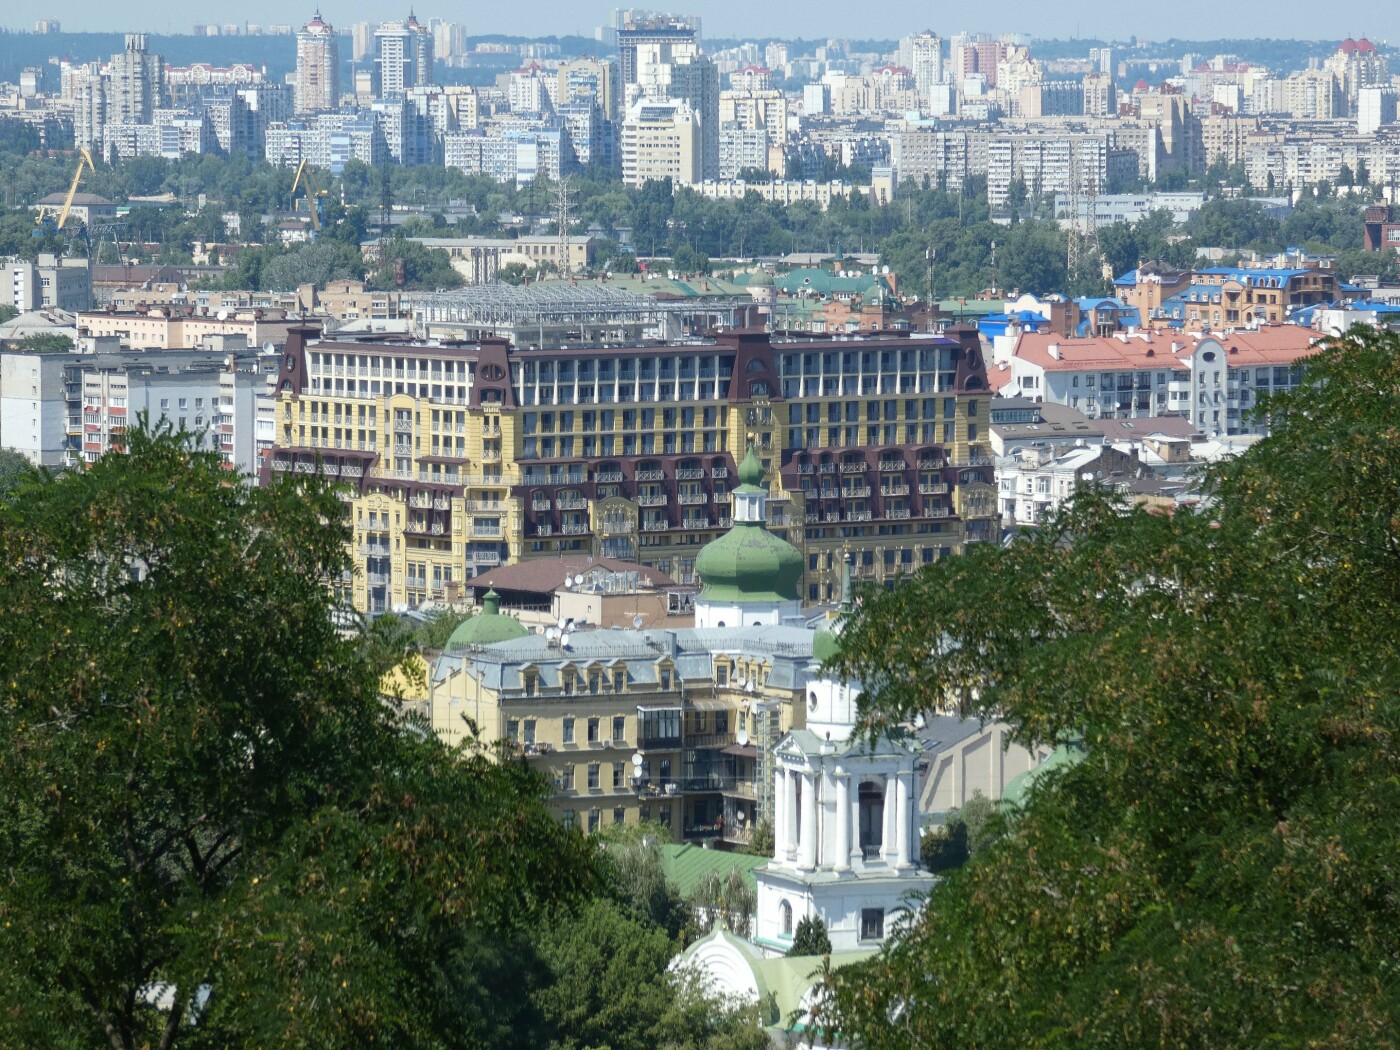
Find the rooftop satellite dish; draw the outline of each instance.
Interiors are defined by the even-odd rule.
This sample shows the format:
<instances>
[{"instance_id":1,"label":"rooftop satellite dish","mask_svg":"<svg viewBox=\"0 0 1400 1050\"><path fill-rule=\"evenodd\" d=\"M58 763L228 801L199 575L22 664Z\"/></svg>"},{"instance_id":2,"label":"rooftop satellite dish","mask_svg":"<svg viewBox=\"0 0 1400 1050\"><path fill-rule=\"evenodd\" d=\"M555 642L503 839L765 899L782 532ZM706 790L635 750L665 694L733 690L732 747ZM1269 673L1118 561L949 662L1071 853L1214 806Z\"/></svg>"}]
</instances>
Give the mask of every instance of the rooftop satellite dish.
<instances>
[{"instance_id":1,"label":"rooftop satellite dish","mask_svg":"<svg viewBox=\"0 0 1400 1050\"><path fill-rule=\"evenodd\" d=\"M559 640L561 632L558 627L548 627L545 632L546 637L550 643Z\"/></svg>"},{"instance_id":2,"label":"rooftop satellite dish","mask_svg":"<svg viewBox=\"0 0 1400 1050\"><path fill-rule=\"evenodd\" d=\"M739 746L746 746L749 742L749 736L746 729L740 728L736 734L736 741Z\"/></svg>"},{"instance_id":3,"label":"rooftop satellite dish","mask_svg":"<svg viewBox=\"0 0 1400 1050\"><path fill-rule=\"evenodd\" d=\"M634 629L640 629L644 621L640 615L634 615L632 622Z\"/></svg>"},{"instance_id":4,"label":"rooftop satellite dish","mask_svg":"<svg viewBox=\"0 0 1400 1050\"><path fill-rule=\"evenodd\" d=\"M746 691L750 693L754 692L756 687L754 682L751 678L746 684Z\"/></svg>"},{"instance_id":5,"label":"rooftop satellite dish","mask_svg":"<svg viewBox=\"0 0 1400 1050\"><path fill-rule=\"evenodd\" d=\"M227 320L228 316L228 310L220 310L217 314L217 320L221 322Z\"/></svg>"},{"instance_id":6,"label":"rooftop satellite dish","mask_svg":"<svg viewBox=\"0 0 1400 1050\"><path fill-rule=\"evenodd\" d=\"M571 634L566 632L562 634L560 641L561 647L565 649L569 647L571 636Z\"/></svg>"},{"instance_id":7,"label":"rooftop satellite dish","mask_svg":"<svg viewBox=\"0 0 1400 1050\"><path fill-rule=\"evenodd\" d=\"M640 752L632 753L631 760L632 765L639 768L644 764L644 760L643 756Z\"/></svg>"},{"instance_id":8,"label":"rooftop satellite dish","mask_svg":"<svg viewBox=\"0 0 1400 1050\"><path fill-rule=\"evenodd\" d=\"M567 619L561 616L557 624L557 629L561 632L566 628L567 624Z\"/></svg>"},{"instance_id":9,"label":"rooftop satellite dish","mask_svg":"<svg viewBox=\"0 0 1400 1050\"><path fill-rule=\"evenodd\" d=\"M737 811L737 819L739 823L744 823L746 820L746 814L744 810L741 809Z\"/></svg>"}]
</instances>

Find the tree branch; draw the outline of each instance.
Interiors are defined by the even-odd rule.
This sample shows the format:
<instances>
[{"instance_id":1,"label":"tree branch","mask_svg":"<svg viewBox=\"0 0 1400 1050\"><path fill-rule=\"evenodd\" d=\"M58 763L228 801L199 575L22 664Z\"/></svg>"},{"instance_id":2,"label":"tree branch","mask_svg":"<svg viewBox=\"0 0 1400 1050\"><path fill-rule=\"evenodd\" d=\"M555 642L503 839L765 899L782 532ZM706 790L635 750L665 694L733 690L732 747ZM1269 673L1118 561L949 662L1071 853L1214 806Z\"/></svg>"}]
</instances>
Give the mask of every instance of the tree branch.
<instances>
[{"instance_id":1,"label":"tree branch","mask_svg":"<svg viewBox=\"0 0 1400 1050\"><path fill-rule=\"evenodd\" d=\"M90 1008L103 1029L113 1050L127 1050L126 1044L122 1039L115 1026L102 1010L90 1004Z\"/></svg>"},{"instance_id":2,"label":"tree branch","mask_svg":"<svg viewBox=\"0 0 1400 1050\"><path fill-rule=\"evenodd\" d=\"M173 991L174 1002L159 1044L159 1050L170 1050L174 1043L185 1009L177 987Z\"/></svg>"}]
</instances>

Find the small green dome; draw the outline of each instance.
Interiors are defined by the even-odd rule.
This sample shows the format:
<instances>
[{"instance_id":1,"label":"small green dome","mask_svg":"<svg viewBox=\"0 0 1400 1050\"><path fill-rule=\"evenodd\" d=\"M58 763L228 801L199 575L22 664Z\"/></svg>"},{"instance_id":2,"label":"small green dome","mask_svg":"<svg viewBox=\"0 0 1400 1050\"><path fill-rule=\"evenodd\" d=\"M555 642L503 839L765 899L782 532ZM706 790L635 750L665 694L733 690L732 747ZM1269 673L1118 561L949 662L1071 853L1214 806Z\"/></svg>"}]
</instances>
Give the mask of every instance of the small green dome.
<instances>
[{"instance_id":1,"label":"small green dome","mask_svg":"<svg viewBox=\"0 0 1400 1050\"><path fill-rule=\"evenodd\" d=\"M494 590L489 590L484 597L481 611L465 620L452 634L446 646L446 652L456 654L474 645L483 645L526 637L530 632L516 618L500 613L500 598Z\"/></svg>"},{"instance_id":2,"label":"small green dome","mask_svg":"<svg viewBox=\"0 0 1400 1050\"><path fill-rule=\"evenodd\" d=\"M763 467L760 461L756 456L752 445L750 445L745 457L739 466L737 473L741 485L755 487L761 487L764 473Z\"/></svg>"},{"instance_id":3,"label":"small green dome","mask_svg":"<svg viewBox=\"0 0 1400 1050\"><path fill-rule=\"evenodd\" d=\"M749 281L747 287L752 288L771 288L775 287L774 280L771 274L765 269L760 269Z\"/></svg>"}]
</instances>

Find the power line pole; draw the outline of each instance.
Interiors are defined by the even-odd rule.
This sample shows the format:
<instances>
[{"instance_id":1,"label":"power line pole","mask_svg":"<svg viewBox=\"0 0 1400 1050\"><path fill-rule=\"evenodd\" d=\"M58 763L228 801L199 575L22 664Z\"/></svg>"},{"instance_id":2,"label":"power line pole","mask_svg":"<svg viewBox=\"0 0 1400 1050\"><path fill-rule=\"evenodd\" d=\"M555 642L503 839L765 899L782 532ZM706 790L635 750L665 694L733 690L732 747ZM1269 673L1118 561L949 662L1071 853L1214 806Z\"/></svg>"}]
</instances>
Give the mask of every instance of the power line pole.
<instances>
[{"instance_id":1,"label":"power line pole","mask_svg":"<svg viewBox=\"0 0 1400 1050\"><path fill-rule=\"evenodd\" d=\"M559 230L559 249L562 275L567 277L571 270L571 197L572 175L565 175L560 178L555 193L556 214Z\"/></svg>"},{"instance_id":2,"label":"power line pole","mask_svg":"<svg viewBox=\"0 0 1400 1050\"><path fill-rule=\"evenodd\" d=\"M1080 269L1083 245L1082 244L1080 224L1080 196L1081 168L1075 142L1071 139L1067 142L1069 153L1069 172L1067 194L1069 224L1067 230L1067 284L1074 281Z\"/></svg>"}]
</instances>

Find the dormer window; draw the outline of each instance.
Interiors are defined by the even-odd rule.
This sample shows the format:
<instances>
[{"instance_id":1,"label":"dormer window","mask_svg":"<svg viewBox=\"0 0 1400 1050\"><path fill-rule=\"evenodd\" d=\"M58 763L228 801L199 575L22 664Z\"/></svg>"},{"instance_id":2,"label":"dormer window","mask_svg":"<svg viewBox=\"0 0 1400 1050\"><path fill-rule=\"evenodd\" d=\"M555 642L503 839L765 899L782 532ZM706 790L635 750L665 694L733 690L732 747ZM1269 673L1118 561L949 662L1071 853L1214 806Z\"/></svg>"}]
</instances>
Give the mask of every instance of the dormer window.
<instances>
[{"instance_id":1,"label":"dormer window","mask_svg":"<svg viewBox=\"0 0 1400 1050\"><path fill-rule=\"evenodd\" d=\"M659 673L659 683L661 691L669 691L672 687L672 671L669 669L662 669Z\"/></svg>"},{"instance_id":2,"label":"dormer window","mask_svg":"<svg viewBox=\"0 0 1400 1050\"><path fill-rule=\"evenodd\" d=\"M723 686L728 684L729 676L729 666L727 661L717 661L715 665L715 680L717 685Z\"/></svg>"},{"instance_id":3,"label":"dormer window","mask_svg":"<svg viewBox=\"0 0 1400 1050\"><path fill-rule=\"evenodd\" d=\"M625 670L617 669L613 671L612 682L613 692L622 692L625 688L627 676Z\"/></svg>"},{"instance_id":4,"label":"dormer window","mask_svg":"<svg viewBox=\"0 0 1400 1050\"><path fill-rule=\"evenodd\" d=\"M522 675L522 690L524 696L531 697L537 696L538 691L538 675L533 672L527 672Z\"/></svg>"},{"instance_id":5,"label":"dormer window","mask_svg":"<svg viewBox=\"0 0 1400 1050\"><path fill-rule=\"evenodd\" d=\"M588 673L588 690L590 694L596 694L600 691L601 683L601 676L599 672L595 670Z\"/></svg>"}]
</instances>

